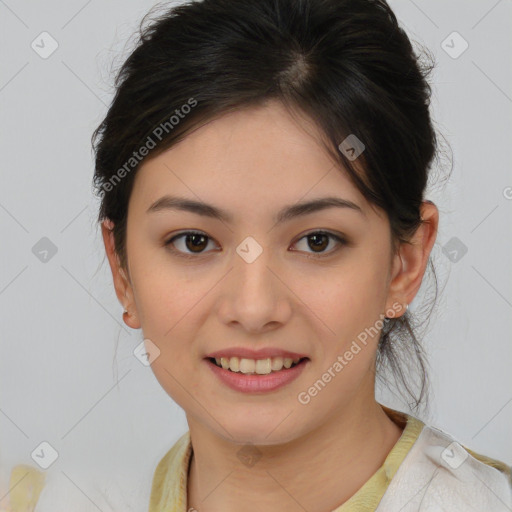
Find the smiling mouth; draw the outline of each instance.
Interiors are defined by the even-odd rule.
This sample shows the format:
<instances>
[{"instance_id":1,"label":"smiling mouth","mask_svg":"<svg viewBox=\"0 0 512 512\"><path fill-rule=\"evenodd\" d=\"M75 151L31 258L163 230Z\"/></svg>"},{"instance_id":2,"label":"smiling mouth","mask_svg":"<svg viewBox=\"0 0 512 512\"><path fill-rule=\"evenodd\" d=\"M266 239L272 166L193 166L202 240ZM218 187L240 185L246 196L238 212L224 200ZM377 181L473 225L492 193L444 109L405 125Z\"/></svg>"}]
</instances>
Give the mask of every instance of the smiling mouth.
<instances>
[{"instance_id":1,"label":"smiling mouth","mask_svg":"<svg viewBox=\"0 0 512 512\"><path fill-rule=\"evenodd\" d=\"M239 373L249 375L267 375L271 373L275 373L288 370L309 360L309 358L305 357L293 360L294 359L280 357L260 359L257 360L234 357L228 358L211 358L205 358L211 363L218 367L233 373Z\"/></svg>"}]
</instances>

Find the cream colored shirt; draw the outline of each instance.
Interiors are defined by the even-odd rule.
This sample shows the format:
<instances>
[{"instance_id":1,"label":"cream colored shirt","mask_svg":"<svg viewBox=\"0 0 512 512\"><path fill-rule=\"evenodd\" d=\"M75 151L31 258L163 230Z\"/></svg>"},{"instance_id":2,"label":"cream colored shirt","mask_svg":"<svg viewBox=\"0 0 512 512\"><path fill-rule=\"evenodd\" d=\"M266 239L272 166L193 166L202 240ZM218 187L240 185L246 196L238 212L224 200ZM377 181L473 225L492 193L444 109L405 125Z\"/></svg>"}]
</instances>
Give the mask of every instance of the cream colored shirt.
<instances>
[{"instance_id":1,"label":"cream colored shirt","mask_svg":"<svg viewBox=\"0 0 512 512\"><path fill-rule=\"evenodd\" d=\"M382 465L358 491L347 501L332 512L348 512L375 511L386 493L390 483L425 428L430 432L434 432L420 420L414 417L386 407L381 405L388 416L397 424L404 429L401 436L388 455ZM150 502L149 512L187 512L187 481L190 459L193 451L191 445L189 432L186 432L161 460L156 469L153 480ZM502 462L476 453L466 449L468 453L478 464L485 465L497 474L502 475L505 489L504 493L507 500L507 487L510 491L508 496L512 505L512 471L510 467ZM473 510L465 508L461 502L459 508L447 508L446 512ZM391 512L397 512L401 507L394 509L392 504L382 509ZM481 512L495 512L498 508L480 509L474 508ZM442 439L446 446L450 446L450 440ZM490 503L494 502L494 496L490 496ZM430 443L428 448L432 448L434 443ZM442 512L441 508L431 508ZM421 510L416 507L415 511Z\"/></svg>"},{"instance_id":2,"label":"cream colored shirt","mask_svg":"<svg viewBox=\"0 0 512 512\"><path fill-rule=\"evenodd\" d=\"M501 461L478 454L460 445L447 434L424 423L412 416L382 406L387 415L403 430L402 435L389 453L382 465L351 498L332 512L419 512L466 511L491 512L512 511L512 468ZM64 497L65 489L56 484L45 482L45 473L30 466L22 465L14 467L11 473L9 492L0 503L0 512L58 512L62 511L85 512L101 510L107 512L147 511L152 512L188 512L187 499L187 483L189 467L193 451L189 432L185 432L160 461L153 475L148 508L136 499L145 493L135 487L119 489L114 500L114 485L106 482L96 496L83 497L80 503L74 500L77 493Z\"/></svg>"}]
</instances>

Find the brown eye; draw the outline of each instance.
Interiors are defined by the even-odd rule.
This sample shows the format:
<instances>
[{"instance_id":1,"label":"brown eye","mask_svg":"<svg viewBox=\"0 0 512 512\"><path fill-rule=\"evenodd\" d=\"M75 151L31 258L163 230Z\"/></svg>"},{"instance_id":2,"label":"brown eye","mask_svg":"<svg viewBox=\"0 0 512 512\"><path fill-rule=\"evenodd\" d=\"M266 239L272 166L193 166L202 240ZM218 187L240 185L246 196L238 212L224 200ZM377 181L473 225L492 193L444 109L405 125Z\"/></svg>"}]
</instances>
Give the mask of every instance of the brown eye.
<instances>
[{"instance_id":1,"label":"brown eye","mask_svg":"<svg viewBox=\"0 0 512 512\"><path fill-rule=\"evenodd\" d=\"M203 233L190 231L188 232L184 232L173 237L165 243L165 246L169 246L170 249L185 256L192 254L202 254L205 248L208 244L209 237Z\"/></svg>"},{"instance_id":2,"label":"brown eye","mask_svg":"<svg viewBox=\"0 0 512 512\"><path fill-rule=\"evenodd\" d=\"M342 246L347 244L346 240L339 236L329 232L323 231L316 231L307 234L302 237L299 241L305 239L307 240L307 247L313 249L313 257L317 256L320 257L329 255L334 252L335 252ZM324 250L329 246L330 240L333 240L337 242L337 248L327 251Z\"/></svg>"},{"instance_id":3,"label":"brown eye","mask_svg":"<svg viewBox=\"0 0 512 512\"><path fill-rule=\"evenodd\" d=\"M311 234L313 235L308 235L308 241L313 245L310 245L310 247L321 250L324 250L329 244L329 238L327 235L323 234Z\"/></svg>"}]
</instances>

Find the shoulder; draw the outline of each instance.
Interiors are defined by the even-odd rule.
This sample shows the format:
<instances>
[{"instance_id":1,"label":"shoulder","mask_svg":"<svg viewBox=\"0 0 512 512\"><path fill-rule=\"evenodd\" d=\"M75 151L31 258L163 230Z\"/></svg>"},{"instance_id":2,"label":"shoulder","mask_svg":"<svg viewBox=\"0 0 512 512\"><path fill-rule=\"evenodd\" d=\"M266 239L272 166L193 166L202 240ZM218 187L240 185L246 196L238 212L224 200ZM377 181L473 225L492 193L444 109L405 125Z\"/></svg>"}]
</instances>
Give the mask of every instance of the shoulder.
<instances>
[{"instance_id":1,"label":"shoulder","mask_svg":"<svg viewBox=\"0 0 512 512\"><path fill-rule=\"evenodd\" d=\"M32 466L21 464L14 466L10 471L10 479L2 493L3 498L0 507L0 512L23 512L30 510L37 512L54 512L54 510L72 510L76 512L90 512L91 504L105 512L117 512L121 510L128 512L146 510L149 501L151 512L162 510L160 504L178 503L186 501L186 485L188 473L188 466L192 451L188 430L160 460L154 472L149 472L147 477L135 471L128 473L110 468L99 471L89 471L77 468L73 468L68 471L42 471Z\"/></svg>"},{"instance_id":2,"label":"shoulder","mask_svg":"<svg viewBox=\"0 0 512 512\"><path fill-rule=\"evenodd\" d=\"M456 511L470 510L481 512L492 512L508 511L512 510L512 468L504 462L470 450L454 439L450 434L431 426L425 425L419 437L402 463L377 509L378 512L397 510L404 512L425 512L445 510Z\"/></svg>"},{"instance_id":3,"label":"shoulder","mask_svg":"<svg viewBox=\"0 0 512 512\"><path fill-rule=\"evenodd\" d=\"M463 477L468 481L478 481L502 488L510 492L512 488L512 467L500 460L475 452L457 441L449 434L435 427L427 426L425 430L425 452L433 463L441 464L437 467L446 467L451 478L462 479ZM512 494L508 499L512 499Z\"/></svg>"},{"instance_id":4,"label":"shoulder","mask_svg":"<svg viewBox=\"0 0 512 512\"><path fill-rule=\"evenodd\" d=\"M496 469L505 475L509 480L511 486L512 484L512 467L501 461L482 454L477 453L465 446L462 447L475 459L482 463L488 466Z\"/></svg>"},{"instance_id":5,"label":"shoulder","mask_svg":"<svg viewBox=\"0 0 512 512\"><path fill-rule=\"evenodd\" d=\"M146 510L149 499L150 476L140 475L138 471L125 472L120 468L99 469L89 470L72 466L67 468L43 471L28 465L20 464L13 467L10 471L10 477L7 489L0 495L5 498L0 502L0 512L53 512L57 510L71 510L75 512L89 512L100 509L104 512L117 512L121 509L125 512L138 512L142 510Z\"/></svg>"}]
</instances>

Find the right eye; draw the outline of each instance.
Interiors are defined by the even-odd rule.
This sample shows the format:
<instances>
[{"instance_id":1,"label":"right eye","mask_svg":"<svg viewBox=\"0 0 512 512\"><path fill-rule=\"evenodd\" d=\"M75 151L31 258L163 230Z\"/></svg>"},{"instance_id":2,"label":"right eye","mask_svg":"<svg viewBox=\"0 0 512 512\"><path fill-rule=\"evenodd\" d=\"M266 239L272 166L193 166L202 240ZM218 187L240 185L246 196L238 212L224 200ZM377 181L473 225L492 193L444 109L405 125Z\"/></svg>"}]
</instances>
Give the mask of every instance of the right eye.
<instances>
[{"instance_id":1,"label":"right eye","mask_svg":"<svg viewBox=\"0 0 512 512\"><path fill-rule=\"evenodd\" d=\"M194 257L194 254L200 255L204 253L204 247L209 239L209 238L205 233L197 231L186 231L172 237L172 238L165 242L165 246L178 255L188 258ZM178 242L181 248L176 248ZM190 252L185 252L190 249Z\"/></svg>"}]
</instances>

